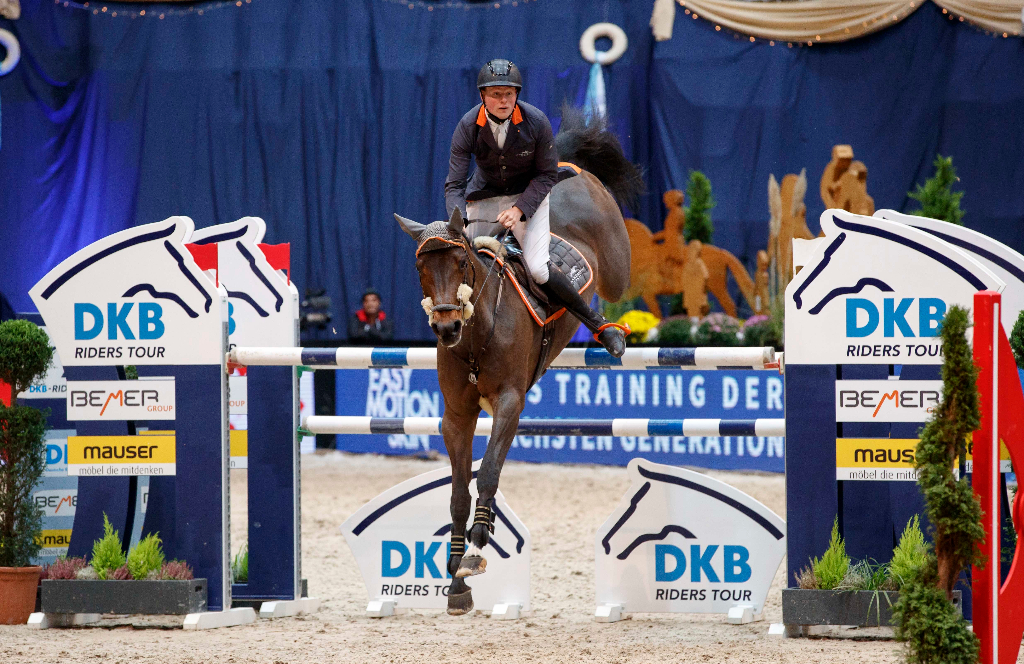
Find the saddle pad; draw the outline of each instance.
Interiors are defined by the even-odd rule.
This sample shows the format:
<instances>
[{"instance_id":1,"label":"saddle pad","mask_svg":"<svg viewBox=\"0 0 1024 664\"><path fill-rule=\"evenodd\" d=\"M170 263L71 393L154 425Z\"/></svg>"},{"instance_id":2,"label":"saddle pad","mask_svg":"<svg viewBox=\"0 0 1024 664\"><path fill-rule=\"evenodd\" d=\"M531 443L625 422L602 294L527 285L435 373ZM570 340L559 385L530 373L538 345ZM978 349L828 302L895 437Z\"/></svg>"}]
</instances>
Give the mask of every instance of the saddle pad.
<instances>
[{"instance_id":1,"label":"saddle pad","mask_svg":"<svg viewBox=\"0 0 1024 664\"><path fill-rule=\"evenodd\" d=\"M586 258L568 241L552 232L549 252L551 262L562 270L581 294L589 287L593 280L593 272ZM565 311L564 307L549 313L550 305L542 301L524 285L527 283L526 269L519 255L509 253L507 278L526 306L536 324L542 326L560 318ZM495 259L493 252L485 248L478 248L477 252ZM500 259L496 259L501 266L506 264Z\"/></svg>"}]
</instances>

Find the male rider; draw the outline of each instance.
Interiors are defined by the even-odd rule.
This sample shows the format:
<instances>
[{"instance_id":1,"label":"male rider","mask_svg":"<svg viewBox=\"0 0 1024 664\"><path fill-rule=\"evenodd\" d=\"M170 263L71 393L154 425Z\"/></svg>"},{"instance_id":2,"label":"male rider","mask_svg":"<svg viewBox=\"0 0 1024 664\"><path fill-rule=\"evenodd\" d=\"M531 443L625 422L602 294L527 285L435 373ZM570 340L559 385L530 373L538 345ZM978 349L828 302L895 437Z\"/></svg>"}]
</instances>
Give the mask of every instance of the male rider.
<instances>
[{"instance_id":1,"label":"male rider","mask_svg":"<svg viewBox=\"0 0 1024 664\"><path fill-rule=\"evenodd\" d=\"M508 60L492 59L479 71L477 85L482 102L463 116L454 132L451 145L450 168L445 185L446 206L449 216L457 206L466 220L498 223L511 230L521 246L527 267L533 279L544 288L551 299L562 304L590 330L611 355L619 358L626 348L623 332L590 308L564 273L549 260L549 207L550 191L557 181L558 159L550 122L541 110L517 99L523 83L519 69ZM470 157L475 157L477 168L467 184Z\"/></svg>"}]
</instances>

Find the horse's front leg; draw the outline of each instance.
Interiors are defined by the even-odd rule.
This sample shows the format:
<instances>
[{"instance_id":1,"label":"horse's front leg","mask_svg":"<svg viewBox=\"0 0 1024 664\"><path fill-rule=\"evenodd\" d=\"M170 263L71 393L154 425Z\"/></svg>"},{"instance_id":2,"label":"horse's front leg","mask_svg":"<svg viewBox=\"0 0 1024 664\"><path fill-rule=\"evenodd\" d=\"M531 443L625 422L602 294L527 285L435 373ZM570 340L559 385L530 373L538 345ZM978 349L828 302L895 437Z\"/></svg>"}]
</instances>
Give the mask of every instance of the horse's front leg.
<instances>
[{"instance_id":1,"label":"horse's front leg","mask_svg":"<svg viewBox=\"0 0 1024 664\"><path fill-rule=\"evenodd\" d=\"M446 566L453 579L448 591L448 603L447 612L452 615L462 615L471 611L474 606L470 587L466 583L457 573L465 551L465 534L470 511L471 495L468 487L472 479L472 442L478 413L470 415L457 415L453 409L446 411L441 423L441 430L450 459L452 471L452 491L450 508L452 520L451 552Z\"/></svg>"},{"instance_id":2,"label":"horse's front leg","mask_svg":"<svg viewBox=\"0 0 1024 664\"><path fill-rule=\"evenodd\" d=\"M525 393L512 388L506 388L493 400L494 418L491 436L478 472L477 481L478 495L473 523L469 533L468 549L456 573L457 577L472 576L486 572L486 560L482 552L493 530L494 511L493 502L498 489L500 472L517 430L519 419L525 404Z\"/></svg>"}]
</instances>

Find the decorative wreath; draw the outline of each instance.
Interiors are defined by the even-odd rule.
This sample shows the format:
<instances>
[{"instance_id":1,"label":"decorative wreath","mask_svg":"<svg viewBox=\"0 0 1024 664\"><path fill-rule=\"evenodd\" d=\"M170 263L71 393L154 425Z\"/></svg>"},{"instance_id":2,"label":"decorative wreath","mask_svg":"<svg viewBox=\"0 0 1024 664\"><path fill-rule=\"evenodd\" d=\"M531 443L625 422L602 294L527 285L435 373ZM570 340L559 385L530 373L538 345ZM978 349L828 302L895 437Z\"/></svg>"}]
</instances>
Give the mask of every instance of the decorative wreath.
<instances>
[{"instance_id":1,"label":"decorative wreath","mask_svg":"<svg viewBox=\"0 0 1024 664\"><path fill-rule=\"evenodd\" d=\"M0 76L6 75L16 67L20 59L20 46L18 41L14 34L4 29L0 29L0 43L7 51L6 57L0 62Z\"/></svg>"},{"instance_id":2,"label":"decorative wreath","mask_svg":"<svg viewBox=\"0 0 1024 664\"><path fill-rule=\"evenodd\" d=\"M608 65L618 60L624 53L628 46L628 40L625 32L615 24L605 22L595 24L586 29L580 38L580 50L583 58L590 63L599 63L603 65ZM612 47L606 51L596 51L596 40L601 37L606 37L612 40Z\"/></svg>"}]
</instances>

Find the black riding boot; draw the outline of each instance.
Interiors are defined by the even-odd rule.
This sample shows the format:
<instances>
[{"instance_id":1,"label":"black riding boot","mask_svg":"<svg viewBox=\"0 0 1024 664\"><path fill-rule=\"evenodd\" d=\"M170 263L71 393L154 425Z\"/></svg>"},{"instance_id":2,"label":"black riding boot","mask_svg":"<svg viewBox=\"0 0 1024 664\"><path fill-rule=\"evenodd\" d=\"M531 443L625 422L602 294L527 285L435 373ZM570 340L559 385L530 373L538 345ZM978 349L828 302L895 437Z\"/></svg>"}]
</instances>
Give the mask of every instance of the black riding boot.
<instances>
[{"instance_id":1,"label":"black riding boot","mask_svg":"<svg viewBox=\"0 0 1024 664\"><path fill-rule=\"evenodd\" d=\"M549 280L542 286L550 298L564 306L590 330L595 335L597 339L613 357L621 357L625 350L625 336L619 328L610 326L607 320L588 306L568 277L557 267L549 261Z\"/></svg>"}]
</instances>

